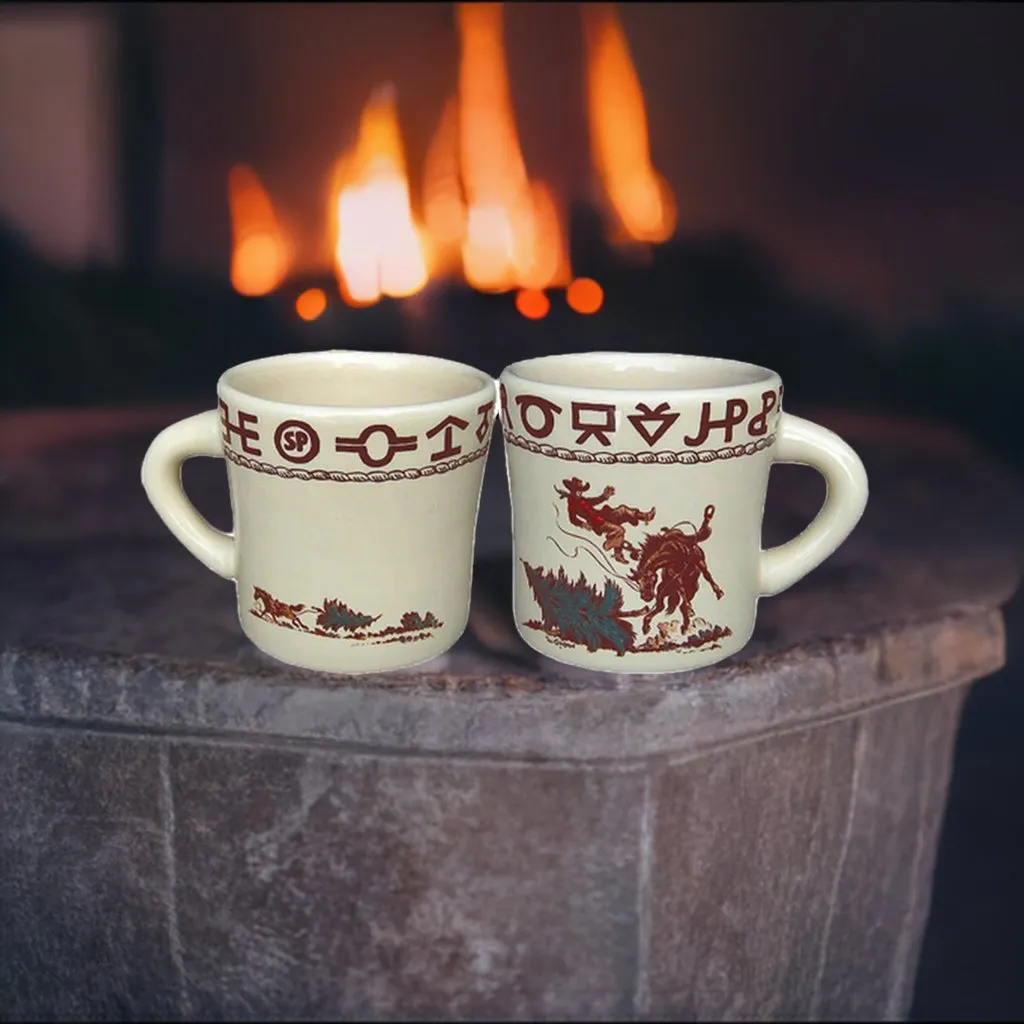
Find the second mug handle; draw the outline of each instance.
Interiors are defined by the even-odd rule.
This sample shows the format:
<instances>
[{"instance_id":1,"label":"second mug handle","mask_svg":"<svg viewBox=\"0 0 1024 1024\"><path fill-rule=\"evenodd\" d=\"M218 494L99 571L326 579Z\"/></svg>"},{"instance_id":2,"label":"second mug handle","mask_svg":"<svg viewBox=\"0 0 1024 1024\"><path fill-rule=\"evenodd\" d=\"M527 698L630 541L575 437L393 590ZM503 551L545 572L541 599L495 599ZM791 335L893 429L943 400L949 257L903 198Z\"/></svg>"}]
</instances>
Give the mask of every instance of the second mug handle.
<instances>
[{"instance_id":1,"label":"second mug handle","mask_svg":"<svg viewBox=\"0 0 1024 1024\"><path fill-rule=\"evenodd\" d=\"M868 480L863 464L852 448L832 431L794 415L781 413L772 461L805 465L815 468L825 477L827 488L825 502L815 518L803 532L787 543L762 551L760 565L760 592L762 596L771 596L786 590L818 566L844 542L862 516L868 497Z\"/></svg>"},{"instance_id":2,"label":"second mug handle","mask_svg":"<svg viewBox=\"0 0 1024 1024\"><path fill-rule=\"evenodd\" d=\"M186 459L196 456L223 457L220 420L217 410L198 414L178 422L161 431L149 446L142 465L142 483L150 502L166 526L191 554L211 570L224 578L233 579L235 575L236 558L234 537L211 526L194 507L184 492L181 479L181 465Z\"/></svg>"}]
</instances>

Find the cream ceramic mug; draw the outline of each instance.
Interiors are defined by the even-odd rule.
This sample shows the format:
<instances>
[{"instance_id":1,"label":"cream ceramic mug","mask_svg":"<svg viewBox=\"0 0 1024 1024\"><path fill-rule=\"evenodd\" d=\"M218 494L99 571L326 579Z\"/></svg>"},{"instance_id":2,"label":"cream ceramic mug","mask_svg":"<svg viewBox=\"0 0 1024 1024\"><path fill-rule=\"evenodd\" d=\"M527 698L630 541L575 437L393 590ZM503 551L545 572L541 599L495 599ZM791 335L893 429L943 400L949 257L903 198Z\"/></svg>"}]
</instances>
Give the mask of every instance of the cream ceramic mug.
<instances>
[{"instance_id":1,"label":"cream ceramic mug","mask_svg":"<svg viewBox=\"0 0 1024 1024\"><path fill-rule=\"evenodd\" d=\"M209 569L236 582L239 618L245 635L262 651L295 666L338 673L358 673L398 669L422 663L447 651L465 630L468 614L475 527L495 402L495 383L488 375L460 363L419 355L331 351L262 358L227 369L217 384L218 408L170 425L153 440L142 465L142 481L150 501L171 532ZM180 463L194 455L226 458L234 525L232 535L214 529L191 505L181 486Z\"/></svg>"},{"instance_id":2,"label":"cream ceramic mug","mask_svg":"<svg viewBox=\"0 0 1024 1024\"><path fill-rule=\"evenodd\" d=\"M500 377L501 412L512 506L514 543L514 607L518 632L531 647L558 662L598 670L645 674L683 671L719 661L743 648L753 632L758 599L784 591L827 558L853 530L865 507L869 490L863 464L851 448L832 431L781 411L782 384L776 372L753 365L703 357L602 352L537 358L511 364ZM823 509L801 535L782 546L762 551L760 537L769 472L773 461L811 465L825 476L829 489Z\"/></svg>"}]
</instances>

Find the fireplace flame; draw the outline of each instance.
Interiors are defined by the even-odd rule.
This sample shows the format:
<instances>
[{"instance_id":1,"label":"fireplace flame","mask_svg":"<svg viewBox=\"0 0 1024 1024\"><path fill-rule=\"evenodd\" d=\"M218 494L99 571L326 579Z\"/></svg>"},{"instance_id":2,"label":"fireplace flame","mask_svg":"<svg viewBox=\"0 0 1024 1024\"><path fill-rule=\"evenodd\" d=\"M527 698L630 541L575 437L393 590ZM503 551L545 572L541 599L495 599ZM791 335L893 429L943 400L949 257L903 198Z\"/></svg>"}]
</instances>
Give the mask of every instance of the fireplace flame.
<instances>
[{"instance_id":1,"label":"fireplace flame","mask_svg":"<svg viewBox=\"0 0 1024 1024\"><path fill-rule=\"evenodd\" d=\"M295 306L298 316L305 321L314 321L327 309L327 297L323 289L313 287L302 291L296 299Z\"/></svg>"},{"instance_id":2,"label":"fireplace flame","mask_svg":"<svg viewBox=\"0 0 1024 1024\"><path fill-rule=\"evenodd\" d=\"M331 201L335 267L343 299L353 305L369 305L386 295L398 298L410 296L422 290L428 280L426 235L413 218L403 145L399 129L394 86L386 85L375 89L362 113L357 140L336 165L334 194Z\"/></svg>"},{"instance_id":3,"label":"fireplace flame","mask_svg":"<svg viewBox=\"0 0 1024 1024\"><path fill-rule=\"evenodd\" d=\"M587 59L588 120L593 164L606 201L618 224L614 240L655 243L667 241L675 227L675 202L668 184L651 164L645 102L623 28L614 3L587 3L582 5Z\"/></svg>"},{"instance_id":4,"label":"fireplace flame","mask_svg":"<svg viewBox=\"0 0 1024 1024\"><path fill-rule=\"evenodd\" d=\"M291 242L279 224L271 200L255 172L243 163L231 168L228 179L228 197L233 239L230 272L231 284L241 295L260 296L272 292L283 282L290 269L292 257Z\"/></svg>"},{"instance_id":5,"label":"fireplace flame","mask_svg":"<svg viewBox=\"0 0 1024 1024\"><path fill-rule=\"evenodd\" d=\"M414 214L394 86L375 88L363 110L355 140L334 167L329 210L332 262L342 299L352 306L373 305L383 297L406 298L421 292L431 279L460 276L477 291L515 294L515 306L524 317L540 320L552 310L551 289L565 289L565 306L583 316L602 310L606 296L598 281L574 277L570 261L564 204L545 181L530 176L522 150L511 95L504 34L504 4L493 2L455 4L460 51L457 92L447 100L426 152L422 188L422 225ZM601 200L612 223L611 242L642 248L668 240L675 228L675 197L651 161L645 100L614 3L583 3L590 149ZM281 285L292 267L292 242L279 223L270 199L252 168L240 164L230 171L228 189L233 236L231 282L242 295L265 295ZM324 314L329 300L321 288L308 288L295 299L295 315L311 322Z\"/></svg>"},{"instance_id":6,"label":"fireplace flame","mask_svg":"<svg viewBox=\"0 0 1024 1024\"><path fill-rule=\"evenodd\" d=\"M597 312L603 304L604 295L603 290L597 282L590 278L578 278L571 283L566 292L566 302L573 310L582 315L589 315Z\"/></svg>"},{"instance_id":7,"label":"fireplace flame","mask_svg":"<svg viewBox=\"0 0 1024 1024\"><path fill-rule=\"evenodd\" d=\"M457 99L452 96L445 104L441 117L427 150L424 169L423 196L424 219L432 246L431 271L435 276L453 272L461 263L461 244L465 235L467 214L459 171L459 149L458 145L459 111Z\"/></svg>"},{"instance_id":8,"label":"fireplace flame","mask_svg":"<svg viewBox=\"0 0 1024 1024\"><path fill-rule=\"evenodd\" d=\"M543 183L530 181L522 153L511 100L504 41L504 16L502 3L458 3L457 18L461 49L458 86L459 142L460 169L467 200L466 226L461 248L466 281L482 292L502 292L518 288L538 290L567 283L571 275L558 210L549 188Z\"/></svg>"}]
</instances>

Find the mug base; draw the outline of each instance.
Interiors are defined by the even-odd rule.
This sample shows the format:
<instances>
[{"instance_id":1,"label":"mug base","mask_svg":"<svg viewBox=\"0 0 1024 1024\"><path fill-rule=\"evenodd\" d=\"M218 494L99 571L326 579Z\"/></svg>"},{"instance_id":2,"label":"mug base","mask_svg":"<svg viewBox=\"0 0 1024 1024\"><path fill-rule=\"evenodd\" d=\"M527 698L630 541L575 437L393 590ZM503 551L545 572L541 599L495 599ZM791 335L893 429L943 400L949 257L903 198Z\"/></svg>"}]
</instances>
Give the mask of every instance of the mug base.
<instances>
[{"instance_id":1,"label":"mug base","mask_svg":"<svg viewBox=\"0 0 1024 1024\"><path fill-rule=\"evenodd\" d=\"M464 632L468 621L458 628L448 627L438 631L435 635L410 643L358 646L344 637L323 637L284 630L255 618L249 624L241 614L238 619L246 638L263 654L291 667L342 676L372 675L424 667L448 653ZM284 632L285 636L275 635Z\"/></svg>"},{"instance_id":2,"label":"mug base","mask_svg":"<svg viewBox=\"0 0 1024 1024\"><path fill-rule=\"evenodd\" d=\"M517 626L517 631L526 644L546 661L573 669L572 676L577 677L585 673L598 673L608 676L645 677L679 675L722 662L743 650L749 642L753 633L753 626L742 636L730 635L722 642L691 650L637 652L629 651L621 655L603 650L592 652L584 647L564 647L544 634Z\"/></svg>"}]
</instances>

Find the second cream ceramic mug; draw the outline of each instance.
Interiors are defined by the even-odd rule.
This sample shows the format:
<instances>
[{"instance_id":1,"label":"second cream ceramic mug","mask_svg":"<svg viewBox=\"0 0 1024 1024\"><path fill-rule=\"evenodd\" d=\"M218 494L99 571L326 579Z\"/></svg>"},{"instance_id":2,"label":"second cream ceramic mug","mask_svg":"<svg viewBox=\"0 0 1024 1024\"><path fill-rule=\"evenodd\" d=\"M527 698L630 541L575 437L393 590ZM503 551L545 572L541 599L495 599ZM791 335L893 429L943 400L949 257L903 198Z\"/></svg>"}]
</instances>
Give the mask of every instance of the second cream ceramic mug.
<instances>
[{"instance_id":1,"label":"second cream ceramic mug","mask_svg":"<svg viewBox=\"0 0 1024 1024\"><path fill-rule=\"evenodd\" d=\"M343 674L405 668L445 653L464 631L468 616L474 533L495 402L495 383L488 375L462 364L428 356L330 351L267 358L235 366L224 373L217 386L218 408L171 425L156 437L143 460L142 481L150 501L169 529L195 557L216 573L236 582L239 618L245 635L262 651L293 665ZM191 505L181 486L180 463L194 455L226 458L234 522L233 535L215 530Z\"/></svg>"},{"instance_id":2,"label":"second cream ceramic mug","mask_svg":"<svg viewBox=\"0 0 1024 1024\"><path fill-rule=\"evenodd\" d=\"M743 648L753 632L758 599L785 590L821 563L844 541L861 517L868 495L866 473L856 453L832 431L781 411L782 384L777 373L754 365L701 357L603 352L534 358L507 366L500 379L501 410L513 515L515 616L519 633L531 647L557 661L590 669L631 673L679 672L719 661ZM801 535L781 546L762 551L760 537L769 472L773 462L805 463L823 473L829 487L824 507Z\"/></svg>"}]
</instances>

